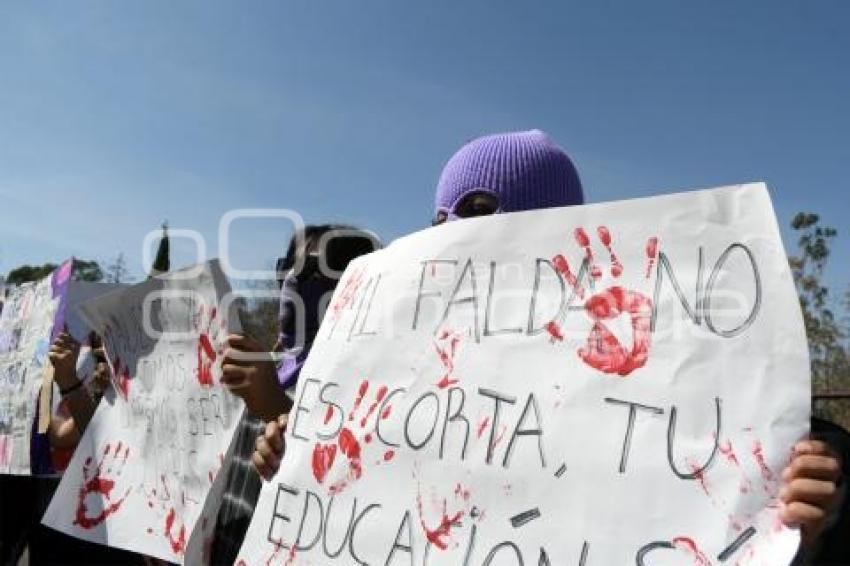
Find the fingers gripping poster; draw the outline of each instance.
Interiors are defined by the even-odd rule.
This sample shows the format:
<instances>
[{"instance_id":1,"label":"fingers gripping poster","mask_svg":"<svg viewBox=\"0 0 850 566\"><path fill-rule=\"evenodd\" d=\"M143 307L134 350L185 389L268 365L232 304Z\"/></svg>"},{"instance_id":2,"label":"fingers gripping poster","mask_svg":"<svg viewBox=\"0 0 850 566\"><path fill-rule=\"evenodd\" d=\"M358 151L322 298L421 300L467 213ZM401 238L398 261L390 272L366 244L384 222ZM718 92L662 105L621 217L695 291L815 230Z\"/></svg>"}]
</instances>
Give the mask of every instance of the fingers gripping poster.
<instances>
[{"instance_id":1,"label":"fingers gripping poster","mask_svg":"<svg viewBox=\"0 0 850 566\"><path fill-rule=\"evenodd\" d=\"M42 522L49 526L79 538L143 553L173 562L181 562L188 541L224 459L244 405L220 384L220 363L228 331L239 330L235 309L227 309L222 301L230 289L216 261L163 276L85 303L80 307L82 316L102 334L114 384L101 402L82 439Z\"/></svg>"},{"instance_id":2,"label":"fingers gripping poster","mask_svg":"<svg viewBox=\"0 0 850 566\"><path fill-rule=\"evenodd\" d=\"M595 564L783 564L791 559L799 536L778 521L780 473L789 458L792 444L807 432L809 396L808 358L799 307L766 187L755 184L628 201L461 220L417 233L352 263L341 280L300 378L285 437L286 452L278 474L264 487L237 564L506 565Z\"/></svg>"},{"instance_id":3,"label":"fingers gripping poster","mask_svg":"<svg viewBox=\"0 0 850 566\"><path fill-rule=\"evenodd\" d=\"M63 309L72 269L72 261L68 260L47 277L37 282L27 283L12 289L5 301L0 319L0 473L8 474L27 475L31 473L31 446L33 429L45 365L49 364L47 353L54 333L62 328L64 313Z\"/></svg>"}]
</instances>

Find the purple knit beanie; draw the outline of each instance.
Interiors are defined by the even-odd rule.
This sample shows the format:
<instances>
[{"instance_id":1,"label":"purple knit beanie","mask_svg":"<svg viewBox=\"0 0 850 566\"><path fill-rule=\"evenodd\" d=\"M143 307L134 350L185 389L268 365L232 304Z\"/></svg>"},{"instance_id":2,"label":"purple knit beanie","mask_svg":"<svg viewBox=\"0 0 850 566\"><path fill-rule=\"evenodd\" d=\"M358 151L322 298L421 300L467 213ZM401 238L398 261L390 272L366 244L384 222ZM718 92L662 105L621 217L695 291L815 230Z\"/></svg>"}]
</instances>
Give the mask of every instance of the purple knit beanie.
<instances>
[{"instance_id":1,"label":"purple knit beanie","mask_svg":"<svg viewBox=\"0 0 850 566\"><path fill-rule=\"evenodd\" d=\"M450 220L456 219L455 208L459 201L469 193L488 192L497 196L500 202L498 212L510 212L562 206L579 205L584 203L582 186L575 168L568 155L541 130L531 130L490 135L478 138L466 144L451 157L444 168L438 184L435 201L437 213L445 212Z\"/></svg>"}]
</instances>

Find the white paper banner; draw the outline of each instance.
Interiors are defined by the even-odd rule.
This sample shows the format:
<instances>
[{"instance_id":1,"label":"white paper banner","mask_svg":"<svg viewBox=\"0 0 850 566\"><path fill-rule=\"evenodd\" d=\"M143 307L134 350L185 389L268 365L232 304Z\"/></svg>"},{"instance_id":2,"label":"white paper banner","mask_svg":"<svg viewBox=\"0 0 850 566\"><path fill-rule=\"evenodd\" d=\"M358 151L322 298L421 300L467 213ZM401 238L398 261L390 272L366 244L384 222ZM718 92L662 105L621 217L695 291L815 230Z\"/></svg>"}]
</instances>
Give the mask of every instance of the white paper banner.
<instances>
[{"instance_id":1,"label":"white paper banner","mask_svg":"<svg viewBox=\"0 0 850 566\"><path fill-rule=\"evenodd\" d=\"M27 283L11 289L10 295L5 300L0 318L0 473L6 474L27 475L31 474L31 447L33 427L38 408L37 402L45 366L49 362L47 356L52 332L62 298L66 290L72 263L68 261L55 271L38 282Z\"/></svg>"},{"instance_id":2,"label":"white paper banner","mask_svg":"<svg viewBox=\"0 0 850 566\"><path fill-rule=\"evenodd\" d=\"M416 233L351 264L343 277L300 378L286 436L287 452L278 475L264 487L237 564L515 565L520 564L783 564L794 554L798 536L780 524L776 497L793 442L807 433L809 414L809 368L801 314L769 198L764 185L755 184L620 202L466 219Z\"/></svg>"},{"instance_id":3,"label":"white paper banner","mask_svg":"<svg viewBox=\"0 0 850 566\"><path fill-rule=\"evenodd\" d=\"M99 406L80 443L42 522L49 526L79 538L143 553L173 562L180 562L211 488L220 469L244 405L219 384L221 358L227 333L240 329L234 310L222 306L222 300L231 291L216 261L151 280L82 304L81 313L103 336L115 382Z\"/></svg>"}]
</instances>

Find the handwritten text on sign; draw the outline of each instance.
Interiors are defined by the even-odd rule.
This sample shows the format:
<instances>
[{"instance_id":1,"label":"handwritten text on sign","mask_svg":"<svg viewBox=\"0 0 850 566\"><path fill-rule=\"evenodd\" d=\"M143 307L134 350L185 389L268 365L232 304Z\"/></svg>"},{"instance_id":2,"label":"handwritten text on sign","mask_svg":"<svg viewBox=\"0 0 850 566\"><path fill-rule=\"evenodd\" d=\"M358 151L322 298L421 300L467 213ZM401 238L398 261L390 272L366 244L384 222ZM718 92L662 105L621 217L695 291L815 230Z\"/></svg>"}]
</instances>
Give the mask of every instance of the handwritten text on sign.
<instances>
[{"instance_id":1,"label":"handwritten text on sign","mask_svg":"<svg viewBox=\"0 0 850 566\"><path fill-rule=\"evenodd\" d=\"M286 457L277 476L265 487L241 552L242 563L432 564L660 564L781 563L793 556L797 537L778 521L779 475L794 441L808 430L808 360L798 305L767 192L761 184L630 201L465 220L415 234L353 263L342 280L302 374L289 422Z\"/></svg>"},{"instance_id":2,"label":"handwritten text on sign","mask_svg":"<svg viewBox=\"0 0 850 566\"><path fill-rule=\"evenodd\" d=\"M195 268L196 276L187 278L185 271L158 278L81 305L82 314L103 334L115 385L102 402L87 429L44 518L45 524L72 535L179 563L227 449L243 405L220 385L220 361L228 329L235 326L233 319L219 308L221 297L230 290L215 261Z\"/></svg>"},{"instance_id":3,"label":"handwritten text on sign","mask_svg":"<svg viewBox=\"0 0 850 566\"><path fill-rule=\"evenodd\" d=\"M66 294L73 262L67 261L48 276L39 281L24 284L12 289L5 301L0 319L0 473L29 475L31 471L31 444L33 427L44 368L48 362L47 354L57 319L61 317L61 304Z\"/></svg>"}]
</instances>

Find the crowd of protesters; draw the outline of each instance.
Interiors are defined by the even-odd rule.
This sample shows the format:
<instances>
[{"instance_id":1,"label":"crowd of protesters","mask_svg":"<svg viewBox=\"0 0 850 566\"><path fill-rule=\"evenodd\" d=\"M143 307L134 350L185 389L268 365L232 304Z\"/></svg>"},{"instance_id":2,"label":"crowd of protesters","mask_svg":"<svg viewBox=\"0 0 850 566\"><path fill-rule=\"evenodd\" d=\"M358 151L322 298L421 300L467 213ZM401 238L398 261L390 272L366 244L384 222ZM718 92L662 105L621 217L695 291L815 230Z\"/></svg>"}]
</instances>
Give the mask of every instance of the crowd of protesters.
<instances>
[{"instance_id":1,"label":"crowd of protesters","mask_svg":"<svg viewBox=\"0 0 850 566\"><path fill-rule=\"evenodd\" d=\"M237 427L235 448L226 468L226 487L211 548L212 564L233 564L241 545L261 489L262 479L268 479L279 469L285 450L284 434L292 393L322 319L323 297L336 286L338 280L319 268L320 260L332 268L330 272L341 273L349 261L376 248L372 233L341 224L310 225L292 239L279 267L280 300L276 352L286 352L303 343L293 355L274 356L249 335L230 334L222 365L222 383L235 395L243 399L247 409ZM584 190L570 157L543 132L537 130L484 136L464 145L447 163L439 179L435 197L434 224L459 221L469 217L584 204ZM813 418L811 437L795 444L790 465L782 472L781 517L787 525L800 527L802 541L795 564L850 564L850 513L844 483L850 463L850 435L836 425ZM72 539L37 524L59 479L35 479L23 490L23 480L5 477L2 484L3 506L31 507L32 517L18 525L1 524L0 561L14 565L24 546L28 546L30 564L154 564L162 561ZM47 436L55 452L72 450L81 437L106 387L110 387L109 370L99 338L93 333L83 347L64 331L50 348L49 357L61 395L60 412L52 419ZM294 296L304 303L304 337L296 336ZM346 235L328 239L321 236L337 230Z\"/></svg>"}]
</instances>

